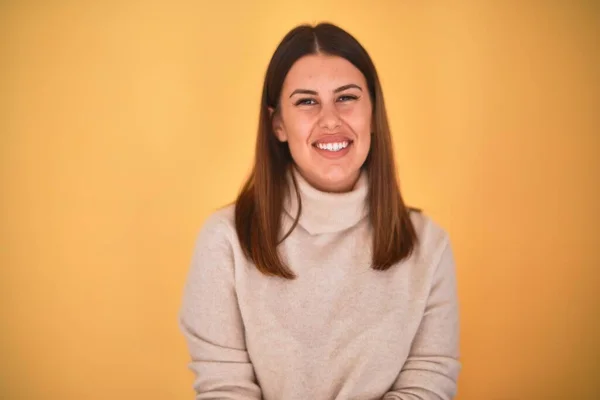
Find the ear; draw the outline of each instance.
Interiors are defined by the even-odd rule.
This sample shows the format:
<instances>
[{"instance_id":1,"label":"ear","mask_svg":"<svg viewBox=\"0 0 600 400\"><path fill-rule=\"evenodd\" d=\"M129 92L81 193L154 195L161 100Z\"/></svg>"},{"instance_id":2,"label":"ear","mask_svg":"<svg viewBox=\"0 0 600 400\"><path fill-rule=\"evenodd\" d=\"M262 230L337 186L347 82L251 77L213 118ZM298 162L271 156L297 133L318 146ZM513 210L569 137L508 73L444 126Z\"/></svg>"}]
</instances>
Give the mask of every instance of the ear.
<instances>
[{"instance_id":1,"label":"ear","mask_svg":"<svg viewBox=\"0 0 600 400\"><path fill-rule=\"evenodd\" d=\"M275 111L272 107L269 107L269 113L271 118L272 128L275 135L279 141L284 142L288 141L287 135L284 128L280 113Z\"/></svg>"}]
</instances>

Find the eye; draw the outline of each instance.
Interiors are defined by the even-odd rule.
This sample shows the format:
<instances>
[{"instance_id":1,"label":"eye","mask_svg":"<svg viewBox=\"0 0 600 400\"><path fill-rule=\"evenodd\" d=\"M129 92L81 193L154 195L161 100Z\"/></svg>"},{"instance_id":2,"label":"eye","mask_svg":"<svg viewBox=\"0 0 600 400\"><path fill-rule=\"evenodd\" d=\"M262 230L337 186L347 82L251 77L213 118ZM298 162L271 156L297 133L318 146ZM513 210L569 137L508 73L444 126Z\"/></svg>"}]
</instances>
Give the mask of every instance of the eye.
<instances>
[{"instance_id":1,"label":"eye","mask_svg":"<svg viewBox=\"0 0 600 400\"><path fill-rule=\"evenodd\" d=\"M297 100L295 104L296 106L303 105L312 105L317 104L315 99L311 98L304 98Z\"/></svg>"},{"instance_id":2,"label":"eye","mask_svg":"<svg viewBox=\"0 0 600 400\"><path fill-rule=\"evenodd\" d=\"M357 100L358 98L357 96L353 95L345 94L347 95L341 95L338 99L339 102L346 102L354 100Z\"/></svg>"}]
</instances>

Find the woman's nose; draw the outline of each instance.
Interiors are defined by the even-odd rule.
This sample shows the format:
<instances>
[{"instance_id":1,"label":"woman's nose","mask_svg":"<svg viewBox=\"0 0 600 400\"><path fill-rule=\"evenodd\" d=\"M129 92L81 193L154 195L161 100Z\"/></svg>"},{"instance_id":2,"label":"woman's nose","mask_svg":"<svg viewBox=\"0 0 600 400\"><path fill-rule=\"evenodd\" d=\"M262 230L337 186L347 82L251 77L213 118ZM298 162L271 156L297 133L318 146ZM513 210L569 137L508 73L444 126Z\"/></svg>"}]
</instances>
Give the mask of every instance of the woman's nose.
<instances>
[{"instance_id":1,"label":"woman's nose","mask_svg":"<svg viewBox=\"0 0 600 400\"><path fill-rule=\"evenodd\" d=\"M338 129L341 125L341 120L338 111L335 106L331 105L323 106L321 112L319 124L320 128L327 130L334 130Z\"/></svg>"}]
</instances>

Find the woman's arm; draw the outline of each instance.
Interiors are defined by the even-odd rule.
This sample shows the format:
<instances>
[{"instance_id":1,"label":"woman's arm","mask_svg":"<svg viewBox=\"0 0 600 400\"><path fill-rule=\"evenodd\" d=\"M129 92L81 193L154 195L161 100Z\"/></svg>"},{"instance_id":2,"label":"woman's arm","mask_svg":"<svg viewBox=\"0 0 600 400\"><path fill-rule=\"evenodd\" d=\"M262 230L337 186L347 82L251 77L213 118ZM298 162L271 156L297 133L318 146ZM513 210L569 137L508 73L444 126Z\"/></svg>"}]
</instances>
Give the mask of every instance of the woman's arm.
<instances>
[{"instance_id":1,"label":"woman's arm","mask_svg":"<svg viewBox=\"0 0 600 400\"><path fill-rule=\"evenodd\" d=\"M261 391L256 381L254 370L246 350L243 322L240 313L234 285L234 269L231 242L232 238L231 231L218 215L212 215L205 223L196 241L194 252L184 291L183 300L179 315L179 325L187 342L191 359L189 367L195 374L194 386L197 400L205 399L255 400L261 398Z\"/></svg>"},{"instance_id":2,"label":"woman's arm","mask_svg":"<svg viewBox=\"0 0 600 400\"><path fill-rule=\"evenodd\" d=\"M458 361L459 351L459 323L457 293L454 259L450 243L446 235L442 252L434 272L432 284L424 315L411 347L410 353L398 377L391 390L383 396L383 400L450 400L455 396L458 374L462 364Z\"/></svg>"}]
</instances>

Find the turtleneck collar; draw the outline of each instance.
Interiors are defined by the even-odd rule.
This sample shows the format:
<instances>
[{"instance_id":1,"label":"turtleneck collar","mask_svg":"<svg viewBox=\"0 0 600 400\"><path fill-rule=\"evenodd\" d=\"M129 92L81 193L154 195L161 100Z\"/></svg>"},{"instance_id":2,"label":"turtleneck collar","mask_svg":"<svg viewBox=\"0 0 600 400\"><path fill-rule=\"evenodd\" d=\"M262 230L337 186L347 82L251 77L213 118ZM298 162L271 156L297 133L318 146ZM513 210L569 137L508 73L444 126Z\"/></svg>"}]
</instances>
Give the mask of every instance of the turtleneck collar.
<instances>
[{"instance_id":1,"label":"turtleneck collar","mask_svg":"<svg viewBox=\"0 0 600 400\"><path fill-rule=\"evenodd\" d=\"M298 201L292 178L293 173L297 183L302 205L301 214L298 224L312 235L339 232L352 227L368 215L368 179L366 171L362 171L352 191L343 193L333 193L323 192L315 188L307 182L295 168L290 167L287 174L288 194L284 201L284 211L294 220L297 214L298 208Z\"/></svg>"}]
</instances>

